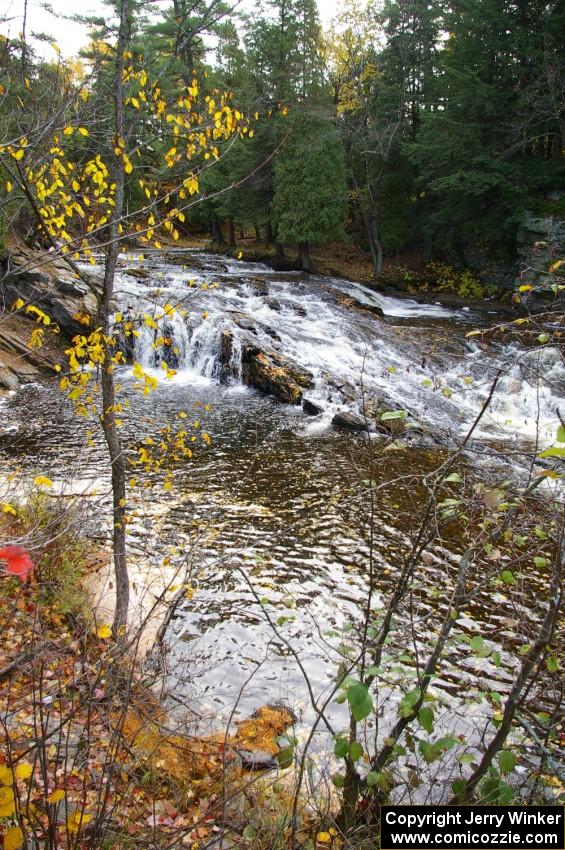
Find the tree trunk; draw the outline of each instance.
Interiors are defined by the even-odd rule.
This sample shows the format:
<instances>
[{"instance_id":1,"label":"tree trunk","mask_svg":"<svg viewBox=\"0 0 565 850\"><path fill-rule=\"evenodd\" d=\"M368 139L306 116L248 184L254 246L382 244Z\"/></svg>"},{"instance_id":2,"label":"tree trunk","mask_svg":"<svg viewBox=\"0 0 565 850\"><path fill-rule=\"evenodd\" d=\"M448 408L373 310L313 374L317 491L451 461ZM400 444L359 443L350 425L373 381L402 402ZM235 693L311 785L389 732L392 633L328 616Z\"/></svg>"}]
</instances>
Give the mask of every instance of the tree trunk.
<instances>
[{"instance_id":1,"label":"tree trunk","mask_svg":"<svg viewBox=\"0 0 565 850\"><path fill-rule=\"evenodd\" d=\"M382 249L378 233L378 226L375 216L371 213L367 207L366 199L363 198L352 164L350 164L349 169L353 185L357 194L360 210L367 235L372 262L375 275L380 275L382 271L382 262L383 258Z\"/></svg>"},{"instance_id":2,"label":"tree trunk","mask_svg":"<svg viewBox=\"0 0 565 850\"><path fill-rule=\"evenodd\" d=\"M127 625L129 601L129 580L127 568L125 515L126 509L126 478L125 461L115 417L115 389L111 347L106 345L102 374L102 403L101 422L110 457L113 507L113 553L116 584L116 605L113 625L114 637L122 635ZM113 178L116 184L115 201L109 224L109 243L106 250L103 289L100 305L100 315L102 331L107 338L111 336L110 322L116 265L119 252L119 242L118 223L123 214L124 194L124 170L120 160L116 157L113 172ZM117 139L123 137L123 84L122 80L125 50L128 39L128 22L129 0L120 0L120 21L116 57L116 63L114 83L114 131Z\"/></svg>"},{"instance_id":3,"label":"tree trunk","mask_svg":"<svg viewBox=\"0 0 565 850\"><path fill-rule=\"evenodd\" d=\"M305 272L311 272L310 247L309 242L302 242L299 247L299 261L301 270Z\"/></svg>"},{"instance_id":4,"label":"tree trunk","mask_svg":"<svg viewBox=\"0 0 565 850\"><path fill-rule=\"evenodd\" d=\"M258 243L261 239L261 235L259 226L256 223L254 226L255 234L255 238Z\"/></svg>"},{"instance_id":5,"label":"tree trunk","mask_svg":"<svg viewBox=\"0 0 565 850\"><path fill-rule=\"evenodd\" d=\"M285 257L284 248L283 244L279 242L276 242L276 257L277 259L281 259Z\"/></svg>"},{"instance_id":6,"label":"tree trunk","mask_svg":"<svg viewBox=\"0 0 565 850\"><path fill-rule=\"evenodd\" d=\"M235 230L235 226L233 218L227 218L227 240L229 247L236 247Z\"/></svg>"},{"instance_id":7,"label":"tree trunk","mask_svg":"<svg viewBox=\"0 0 565 850\"><path fill-rule=\"evenodd\" d=\"M222 233L219 223L218 219L215 215L212 220L212 224L213 242L218 245L225 245L225 240Z\"/></svg>"},{"instance_id":8,"label":"tree trunk","mask_svg":"<svg viewBox=\"0 0 565 850\"><path fill-rule=\"evenodd\" d=\"M271 245L275 242L274 237L273 231L272 224L270 220L268 220L266 230L266 236L267 244Z\"/></svg>"}]
</instances>

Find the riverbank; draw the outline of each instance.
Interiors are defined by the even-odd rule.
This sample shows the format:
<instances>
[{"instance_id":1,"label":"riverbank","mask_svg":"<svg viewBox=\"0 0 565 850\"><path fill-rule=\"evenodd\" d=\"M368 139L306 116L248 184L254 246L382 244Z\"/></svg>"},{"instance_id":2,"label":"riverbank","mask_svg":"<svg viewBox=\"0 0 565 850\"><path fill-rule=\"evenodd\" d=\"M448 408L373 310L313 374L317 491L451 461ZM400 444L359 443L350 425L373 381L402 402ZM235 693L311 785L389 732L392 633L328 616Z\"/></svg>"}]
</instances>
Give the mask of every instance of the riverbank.
<instances>
[{"instance_id":1,"label":"riverbank","mask_svg":"<svg viewBox=\"0 0 565 850\"><path fill-rule=\"evenodd\" d=\"M108 623L100 619L89 589L91 574L106 555L81 536L79 504L71 509L39 491L23 506L13 505L13 513L0 513L0 538L22 541L34 566L25 581L5 574L1 576L0 625L4 639L0 648L0 716L2 723L0 769L0 830L4 836L4 847L17 850L31 840L52 847L123 847L129 842L150 840L154 848L171 846L204 847L219 837L231 846L246 846L253 835L256 848L271 848L271 838L281 825L271 813L274 805L291 814L292 771L284 771L285 781L278 770L279 739L295 721L291 712L281 707L263 706L248 719L209 737L196 734L198 718L187 718L179 725L166 711L159 697L163 684L163 669L144 663L139 651L139 632L131 627L126 639L114 644ZM315 841L319 823L299 806L301 832ZM13 550L5 547L0 554L11 571Z\"/></svg>"}]
</instances>

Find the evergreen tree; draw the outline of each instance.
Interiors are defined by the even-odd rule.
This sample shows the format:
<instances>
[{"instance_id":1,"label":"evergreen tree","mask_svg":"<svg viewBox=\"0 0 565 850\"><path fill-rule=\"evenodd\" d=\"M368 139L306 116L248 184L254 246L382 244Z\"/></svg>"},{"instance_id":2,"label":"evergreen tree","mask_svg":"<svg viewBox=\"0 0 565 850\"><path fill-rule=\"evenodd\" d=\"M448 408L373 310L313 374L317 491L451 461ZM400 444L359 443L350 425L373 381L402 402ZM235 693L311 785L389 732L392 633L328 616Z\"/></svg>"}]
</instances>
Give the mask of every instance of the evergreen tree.
<instances>
[{"instance_id":1,"label":"evergreen tree","mask_svg":"<svg viewBox=\"0 0 565 850\"><path fill-rule=\"evenodd\" d=\"M326 120L298 114L289 138L277 158L274 171L274 196L272 206L273 220L278 240L296 242L300 247L300 266L305 271L311 271L309 247L311 242L324 242L341 236L343 223L347 212L346 199L346 172L343 148L341 140L332 123Z\"/></svg>"}]
</instances>

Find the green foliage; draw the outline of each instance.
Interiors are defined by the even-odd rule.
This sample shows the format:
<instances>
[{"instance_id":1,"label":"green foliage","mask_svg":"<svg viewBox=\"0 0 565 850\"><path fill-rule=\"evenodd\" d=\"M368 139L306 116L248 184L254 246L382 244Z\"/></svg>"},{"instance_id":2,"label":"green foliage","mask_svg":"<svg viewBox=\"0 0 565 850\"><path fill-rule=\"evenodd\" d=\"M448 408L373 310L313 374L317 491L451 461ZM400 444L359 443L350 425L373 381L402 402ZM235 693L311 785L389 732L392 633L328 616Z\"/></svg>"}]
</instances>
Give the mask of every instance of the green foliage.
<instances>
[{"instance_id":1,"label":"green foliage","mask_svg":"<svg viewBox=\"0 0 565 850\"><path fill-rule=\"evenodd\" d=\"M346 179L344 155L340 137L329 121L304 115L295 117L291 131L276 161L274 173L274 194L272 206L273 219L278 240L302 243L329 241L342 236L342 227L346 214Z\"/></svg>"},{"instance_id":2,"label":"green foliage","mask_svg":"<svg viewBox=\"0 0 565 850\"><path fill-rule=\"evenodd\" d=\"M361 683L356 683L349 686L347 693L347 698L352 716L358 722L364 720L371 712L373 708L373 701L367 686Z\"/></svg>"}]
</instances>

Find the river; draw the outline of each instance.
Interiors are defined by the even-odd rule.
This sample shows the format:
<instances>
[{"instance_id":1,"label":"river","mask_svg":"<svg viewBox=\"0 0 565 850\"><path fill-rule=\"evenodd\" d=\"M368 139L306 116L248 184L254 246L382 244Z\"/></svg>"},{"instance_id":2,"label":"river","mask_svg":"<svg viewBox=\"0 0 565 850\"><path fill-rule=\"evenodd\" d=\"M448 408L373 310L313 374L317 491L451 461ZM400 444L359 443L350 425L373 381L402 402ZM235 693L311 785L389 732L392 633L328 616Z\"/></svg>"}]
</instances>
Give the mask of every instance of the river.
<instances>
[{"instance_id":1,"label":"river","mask_svg":"<svg viewBox=\"0 0 565 850\"><path fill-rule=\"evenodd\" d=\"M165 493L158 478L134 469L131 499L137 514L131 530L133 559L166 573L170 563L182 564L192 591L178 608L165 637L168 646L166 696L174 713L197 712L202 730L248 715L261 704L282 702L293 707L304 735L314 715L303 674L320 701L335 679L344 625L358 622L367 596L367 566L371 547L379 576L371 604L377 613L393 586L426 495L420 481L459 443L484 404L495 376L501 373L497 392L457 469L462 479L491 481L525 475L533 452L554 440L563 376L561 356L555 348L523 349L517 344L483 344L466 333L499 320L495 311L458 310L382 295L358 284L332 278L273 272L265 266L198 252L122 256L116 294L116 310L136 321L135 360L159 380L157 389L146 398L136 391L131 365L119 370L129 407L123 413L125 443L130 457L147 434L157 438L162 423L198 419L198 432L210 434L211 447L197 439L193 458L175 470L173 490ZM493 714L489 693L504 692L517 661L517 649L541 615L534 601L545 585L541 575L522 588L522 622L504 587L487 585L459 623L458 636L480 634L502 653L502 664L473 656L459 638L449 648L434 688L442 732L468 736ZM77 418L52 382L25 387L3 403L0 449L8 466L52 477L67 492L91 488L107 493L108 479L104 447L95 426ZM439 535L429 550L415 593L411 618L401 617L395 631L398 643L390 648L379 710L386 731L401 689L413 681L415 657L424 653L460 551L459 540ZM305 395L322 413L308 417L299 405L283 404L242 384L241 349L250 337L258 348L279 351L313 376ZM337 410L359 411L365 398L386 398L389 407L405 411L412 428L397 439L351 433L331 426ZM174 347L175 374L167 379L160 365L163 348L154 349L155 331L142 321L169 303L178 307L167 329ZM369 535L368 489L389 481L376 500L372 544ZM338 728L346 722L345 706L332 704L327 713ZM221 362L221 336L228 329L232 339L229 363ZM313 750L328 750L322 730ZM366 472L372 456L372 482Z\"/></svg>"}]
</instances>

